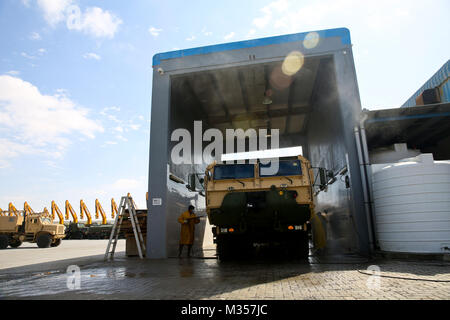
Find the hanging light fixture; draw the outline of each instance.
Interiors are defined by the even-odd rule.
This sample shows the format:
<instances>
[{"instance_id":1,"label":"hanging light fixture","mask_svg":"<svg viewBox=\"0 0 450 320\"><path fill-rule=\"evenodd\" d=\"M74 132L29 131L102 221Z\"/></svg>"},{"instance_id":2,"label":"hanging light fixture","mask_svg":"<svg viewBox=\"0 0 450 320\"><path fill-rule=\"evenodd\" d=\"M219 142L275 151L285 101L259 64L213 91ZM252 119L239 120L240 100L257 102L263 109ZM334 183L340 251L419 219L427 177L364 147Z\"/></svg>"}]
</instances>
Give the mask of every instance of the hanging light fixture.
<instances>
[{"instance_id":1,"label":"hanging light fixture","mask_svg":"<svg viewBox=\"0 0 450 320\"><path fill-rule=\"evenodd\" d=\"M264 97L262 103L264 105L269 105L273 103L272 99L270 98L271 94L271 90L269 89L264 92Z\"/></svg>"}]
</instances>

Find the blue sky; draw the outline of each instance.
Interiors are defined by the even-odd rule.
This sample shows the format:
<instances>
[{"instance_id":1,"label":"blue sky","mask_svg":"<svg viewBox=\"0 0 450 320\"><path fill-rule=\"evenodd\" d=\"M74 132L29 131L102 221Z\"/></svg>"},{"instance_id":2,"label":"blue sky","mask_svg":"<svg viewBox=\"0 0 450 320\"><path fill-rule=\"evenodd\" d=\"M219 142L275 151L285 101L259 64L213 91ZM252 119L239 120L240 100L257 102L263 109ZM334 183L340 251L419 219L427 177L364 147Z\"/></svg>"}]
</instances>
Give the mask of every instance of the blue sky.
<instances>
[{"instance_id":1,"label":"blue sky","mask_svg":"<svg viewBox=\"0 0 450 320\"><path fill-rule=\"evenodd\" d=\"M6 210L10 200L20 209L27 200L35 211L40 211L54 199L62 209L67 198L77 208L80 199L84 199L92 213L95 198L99 198L108 213L111 196L117 200L126 192L131 192L139 206L144 207L147 183L152 74L151 61L155 53L219 43L269 36L347 26L351 33L358 81L363 107L371 109L401 106L449 57L450 47L448 40L450 1L367 1L345 0L303 1L148 1L26 0L1 0L0 5L0 208ZM79 19L72 20L77 7L80 13Z\"/></svg>"}]
</instances>

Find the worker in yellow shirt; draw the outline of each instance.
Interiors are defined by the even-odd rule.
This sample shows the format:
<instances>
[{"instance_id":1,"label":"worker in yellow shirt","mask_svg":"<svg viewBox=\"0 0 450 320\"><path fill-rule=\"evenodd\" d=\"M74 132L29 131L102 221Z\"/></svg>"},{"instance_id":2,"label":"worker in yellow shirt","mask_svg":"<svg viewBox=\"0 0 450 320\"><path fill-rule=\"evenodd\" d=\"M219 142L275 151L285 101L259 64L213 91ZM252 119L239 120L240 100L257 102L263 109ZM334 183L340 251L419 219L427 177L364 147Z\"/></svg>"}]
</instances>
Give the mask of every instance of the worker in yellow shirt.
<instances>
[{"instance_id":1,"label":"worker in yellow shirt","mask_svg":"<svg viewBox=\"0 0 450 320\"><path fill-rule=\"evenodd\" d=\"M188 245L188 257L190 257L192 247L194 240L195 228L195 224L199 224L200 220L194 213L194 206L190 205L188 208L188 210L181 214L177 221L181 224L181 230L179 248L179 252L178 257L181 257L182 252L184 245Z\"/></svg>"}]
</instances>

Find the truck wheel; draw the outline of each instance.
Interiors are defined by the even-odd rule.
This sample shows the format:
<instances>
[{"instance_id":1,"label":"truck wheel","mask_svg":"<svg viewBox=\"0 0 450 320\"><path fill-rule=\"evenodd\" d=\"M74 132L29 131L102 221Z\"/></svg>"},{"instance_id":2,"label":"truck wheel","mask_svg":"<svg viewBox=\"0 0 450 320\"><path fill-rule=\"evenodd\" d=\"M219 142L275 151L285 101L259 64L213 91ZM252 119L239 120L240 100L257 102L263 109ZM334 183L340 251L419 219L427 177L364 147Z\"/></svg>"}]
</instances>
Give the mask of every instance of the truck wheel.
<instances>
[{"instance_id":1,"label":"truck wheel","mask_svg":"<svg viewBox=\"0 0 450 320\"><path fill-rule=\"evenodd\" d=\"M61 243L61 239L56 239L51 245L51 247L56 247L60 245Z\"/></svg>"},{"instance_id":2,"label":"truck wheel","mask_svg":"<svg viewBox=\"0 0 450 320\"><path fill-rule=\"evenodd\" d=\"M83 239L83 235L82 232L78 231L76 232L74 232L71 238L72 239Z\"/></svg>"},{"instance_id":3,"label":"truck wheel","mask_svg":"<svg viewBox=\"0 0 450 320\"><path fill-rule=\"evenodd\" d=\"M230 259L231 257L231 251L232 249L229 243L229 240L224 238L225 237L218 237L217 240L217 251L218 257L220 261L226 261Z\"/></svg>"},{"instance_id":4,"label":"truck wheel","mask_svg":"<svg viewBox=\"0 0 450 320\"><path fill-rule=\"evenodd\" d=\"M6 235L0 235L0 249L6 249L8 246L8 236Z\"/></svg>"},{"instance_id":5,"label":"truck wheel","mask_svg":"<svg viewBox=\"0 0 450 320\"><path fill-rule=\"evenodd\" d=\"M12 239L9 243L9 245L13 248L18 248L22 243L22 241L16 239Z\"/></svg>"},{"instance_id":6,"label":"truck wheel","mask_svg":"<svg viewBox=\"0 0 450 320\"><path fill-rule=\"evenodd\" d=\"M306 232L298 232L300 233L295 233L288 235L285 240L286 241L286 246L287 252L289 257L296 259L307 260L309 256L309 241L308 236Z\"/></svg>"},{"instance_id":7,"label":"truck wheel","mask_svg":"<svg viewBox=\"0 0 450 320\"><path fill-rule=\"evenodd\" d=\"M309 238L307 233L306 232L302 232L299 238L300 238L299 249L299 258L303 260L307 260L309 256Z\"/></svg>"},{"instance_id":8,"label":"truck wheel","mask_svg":"<svg viewBox=\"0 0 450 320\"><path fill-rule=\"evenodd\" d=\"M42 234L37 237L37 241L36 241L39 248L49 248L52 242L52 239L50 235L48 234Z\"/></svg>"}]
</instances>

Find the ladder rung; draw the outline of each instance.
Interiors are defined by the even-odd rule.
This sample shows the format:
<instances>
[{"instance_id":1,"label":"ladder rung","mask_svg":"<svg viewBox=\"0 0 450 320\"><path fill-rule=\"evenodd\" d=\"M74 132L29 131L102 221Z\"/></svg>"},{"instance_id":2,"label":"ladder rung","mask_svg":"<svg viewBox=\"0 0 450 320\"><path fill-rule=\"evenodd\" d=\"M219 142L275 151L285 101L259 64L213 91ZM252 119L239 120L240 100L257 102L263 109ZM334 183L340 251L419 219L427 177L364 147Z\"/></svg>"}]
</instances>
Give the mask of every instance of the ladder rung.
<instances>
[{"instance_id":1,"label":"ladder rung","mask_svg":"<svg viewBox=\"0 0 450 320\"><path fill-rule=\"evenodd\" d=\"M136 239L136 243L138 248L139 255L142 260L143 256L143 250L145 250L145 245L139 224L139 219L137 218L135 206L134 202L131 197L126 196L121 198L119 207L119 211L116 217L111 233L109 241L107 247L105 255L105 260L108 260L108 258L113 258L115 250L117 244L121 226L123 221L123 217L126 217L126 208L128 203L128 216L131 220L134 235ZM109 250L113 244L112 251Z\"/></svg>"}]
</instances>

